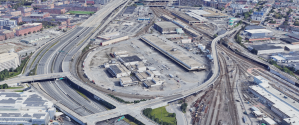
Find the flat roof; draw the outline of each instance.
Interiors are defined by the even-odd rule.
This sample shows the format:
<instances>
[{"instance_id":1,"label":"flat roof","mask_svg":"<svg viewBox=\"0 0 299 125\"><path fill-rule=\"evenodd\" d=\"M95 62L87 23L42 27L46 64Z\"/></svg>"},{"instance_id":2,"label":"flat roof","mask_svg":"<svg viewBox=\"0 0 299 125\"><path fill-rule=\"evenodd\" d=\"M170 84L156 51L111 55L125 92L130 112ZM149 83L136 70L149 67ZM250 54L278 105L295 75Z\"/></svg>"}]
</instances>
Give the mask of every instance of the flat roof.
<instances>
[{"instance_id":1,"label":"flat roof","mask_svg":"<svg viewBox=\"0 0 299 125\"><path fill-rule=\"evenodd\" d=\"M179 49L175 50L177 51L172 51L173 49L173 47L172 47L156 36L152 35L149 35L141 37L141 39L158 50L162 53L164 54L181 65L188 70L192 70L205 69L206 67L202 64L190 57L185 55L184 52Z\"/></svg>"},{"instance_id":2,"label":"flat roof","mask_svg":"<svg viewBox=\"0 0 299 125\"><path fill-rule=\"evenodd\" d=\"M128 6L124 12L124 14L132 14L134 11L136 7L132 6L129 6L129 8Z\"/></svg>"},{"instance_id":3,"label":"flat roof","mask_svg":"<svg viewBox=\"0 0 299 125\"><path fill-rule=\"evenodd\" d=\"M110 67L109 67L114 73L119 74L117 73L122 73L122 72L118 67L117 65L110 65Z\"/></svg>"},{"instance_id":4,"label":"flat roof","mask_svg":"<svg viewBox=\"0 0 299 125\"><path fill-rule=\"evenodd\" d=\"M294 100L293 99L288 97L268 84L266 83L260 83L262 84L251 86L249 86L250 88L251 89L258 93L265 98L275 104L271 105L284 113L290 117L297 116L299 116L299 103ZM288 98L285 98L286 97Z\"/></svg>"},{"instance_id":5,"label":"flat roof","mask_svg":"<svg viewBox=\"0 0 299 125\"><path fill-rule=\"evenodd\" d=\"M255 25L249 25L245 27L245 30L249 30L258 29L266 29L266 28L261 26Z\"/></svg>"},{"instance_id":6,"label":"flat roof","mask_svg":"<svg viewBox=\"0 0 299 125\"><path fill-rule=\"evenodd\" d=\"M192 17L180 12L176 12L174 11L172 12L173 14L185 19L186 20L190 22L195 21L193 22L198 22L198 20Z\"/></svg>"},{"instance_id":7,"label":"flat roof","mask_svg":"<svg viewBox=\"0 0 299 125\"><path fill-rule=\"evenodd\" d=\"M283 49L283 47L279 46L270 45L266 44L262 44L260 45L251 45L251 47L257 50L265 50L278 49Z\"/></svg>"},{"instance_id":8,"label":"flat roof","mask_svg":"<svg viewBox=\"0 0 299 125\"><path fill-rule=\"evenodd\" d=\"M253 33L271 33L272 31L265 29L253 29L251 30L245 30L246 32Z\"/></svg>"},{"instance_id":9,"label":"flat roof","mask_svg":"<svg viewBox=\"0 0 299 125\"><path fill-rule=\"evenodd\" d=\"M155 24L162 28L180 28L178 26L171 22L165 21L161 21L163 22L156 22Z\"/></svg>"},{"instance_id":10,"label":"flat roof","mask_svg":"<svg viewBox=\"0 0 299 125\"><path fill-rule=\"evenodd\" d=\"M292 43L299 42L299 40L291 38L281 38L279 39L288 43Z\"/></svg>"},{"instance_id":11,"label":"flat roof","mask_svg":"<svg viewBox=\"0 0 299 125\"><path fill-rule=\"evenodd\" d=\"M271 125L277 124L275 121L270 118L263 118L264 121Z\"/></svg>"},{"instance_id":12,"label":"flat roof","mask_svg":"<svg viewBox=\"0 0 299 125\"><path fill-rule=\"evenodd\" d=\"M134 55L135 56L121 57L119 58L126 63L127 62L133 62L138 61L142 61L138 56Z\"/></svg>"}]
</instances>

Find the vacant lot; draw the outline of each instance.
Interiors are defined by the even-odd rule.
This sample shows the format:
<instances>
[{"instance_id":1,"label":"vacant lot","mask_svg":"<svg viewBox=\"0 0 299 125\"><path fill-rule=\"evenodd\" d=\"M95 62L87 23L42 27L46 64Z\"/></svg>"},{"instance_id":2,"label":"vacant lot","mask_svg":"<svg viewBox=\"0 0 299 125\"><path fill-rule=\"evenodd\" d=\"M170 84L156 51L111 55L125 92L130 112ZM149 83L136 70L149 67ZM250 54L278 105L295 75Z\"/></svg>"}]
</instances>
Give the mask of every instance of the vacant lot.
<instances>
[{"instance_id":1,"label":"vacant lot","mask_svg":"<svg viewBox=\"0 0 299 125\"><path fill-rule=\"evenodd\" d=\"M151 116L155 116L154 117L159 119L159 121L163 121L164 124L166 122L171 124L173 125L176 125L176 117L171 116L172 114L173 113L169 113L167 112L165 107L158 107L160 108L152 109Z\"/></svg>"},{"instance_id":2,"label":"vacant lot","mask_svg":"<svg viewBox=\"0 0 299 125\"><path fill-rule=\"evenodd\" d=\"M69 11L70 14L92 14L96 12L88 11Z\"/></svg>"}]
</instances>

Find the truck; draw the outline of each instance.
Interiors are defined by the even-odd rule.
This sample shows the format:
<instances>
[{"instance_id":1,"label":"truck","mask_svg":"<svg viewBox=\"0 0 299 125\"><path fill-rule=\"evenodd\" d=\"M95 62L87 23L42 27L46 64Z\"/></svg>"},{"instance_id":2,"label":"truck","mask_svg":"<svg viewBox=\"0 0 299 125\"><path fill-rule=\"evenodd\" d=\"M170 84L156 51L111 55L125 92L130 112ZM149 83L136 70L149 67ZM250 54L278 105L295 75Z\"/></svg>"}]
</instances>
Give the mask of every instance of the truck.
<instances>
[{"instance_id":1,"label":"truck","mask_svg":"<svg viewBox=\"0 0 299 125\"><path fill-rule=\"evenodd\" d=\"M242 119L245 124L247 120L245 116L243 116Z\"/></svg>"}]
</instances>

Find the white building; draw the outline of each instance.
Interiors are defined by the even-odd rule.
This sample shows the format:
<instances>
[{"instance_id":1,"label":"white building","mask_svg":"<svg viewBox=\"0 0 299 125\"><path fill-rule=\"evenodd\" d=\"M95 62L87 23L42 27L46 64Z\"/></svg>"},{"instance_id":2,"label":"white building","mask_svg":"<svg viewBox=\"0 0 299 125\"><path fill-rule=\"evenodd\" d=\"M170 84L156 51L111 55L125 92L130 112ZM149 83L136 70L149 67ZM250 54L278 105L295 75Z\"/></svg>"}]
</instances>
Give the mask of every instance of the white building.
<instances>
[{"instance_id":1,"label":"white building","mask_svg":"<svg viewBox=\"0 0 299 125\"><path fill-rule=\"evenodd\" d=\"M138 80L137 82L136 77L135 79L132 77L124 77L120 78L120 85L124 87L129 86L130 86L138 84Z\"/></svg>"},{"instance_id":2,"label":"white building","mask_svg":"<svg viewBox=\"0 0 299 125\"><path fill-rule=\"evenodd\" d=\"M0 26L8 26L6 25L16 26L17 25L17 21L15 20L11 20L8 18L0 18Z\"/></svg>"},{"instance_id":3,"label":"white building","mask_svg":"<svg viewBox=\"0 0 299 125\"><path fill-rule=\"evenodd\" d=\"M148 88L150 87L162 85L162 84L164 81L158 78L154 78L150 80L147 80L143 81L144 86Z\"/></svg>"},{"instance_id":4,"label":"white building","mask_svg":"<svg viewBox=\"0 0 299 125\"><path fill-rule=\"evenodd\" d=\"M254 78L254 82L257 84L265 83L269 83L270 82L263 77L261 76L255 76Z\"/></svg>"},{"instance_id":5,"label":"white building","mask_svg":"<svg viewBox=\"0 0 299 125\"><path fill-rule=\"evenodd\" d=\"M0 54L0 71L5 70L3 69L7 69L9 70L11 68L15 69L16 68L20 65L20 62L19 57L17 53L2 53L4 54Z\"/></svg>"},{"instance_id":6,"label":"white building","mask_svg":"<svg viewBox=\"0 0 299 125\"><path fill-rule=\"evenodd\" d=\"M32 124L40 125L44 125L48 124L49 120L54 119L54 117L56 110L53 103L49 101L37 94L32 92L25 92L19 93L13 92L15 93L9 93L4 92L0 93L0 124L11 125L23 124L24 125L34 125Z\"/></svg>"},{"instance_id":7,"label":"white building","mask_svg":"<svg viewBox=\"0 0 299 125\"><path fill-rule=\"evenodd\" d=\"M27 37L21 40L21 42L23 42L27 44L30 44L35 43L41 40L43 40L51 37L48 35L33 35L29 37Z\"/></svg>"},{"instance_id":8,"label":"white building","mask_svg":"<svg viewBox=\"0 0 299 125\"><path fill-rule=\"evenodd\" d=\"M297 119L295 124L293 122L290 124L283 124L285 125L298 125L299 121L298 119L299 113L299 103L294 100L293 99L288 97L274 88L273 88L267 83L260 83L260 84L252 86L250 86L248 90L252 93L258 98L260 102L272 108L270 109L285 121L289 121L289 119L295 118Z\"/></svg>"}]
</instances>

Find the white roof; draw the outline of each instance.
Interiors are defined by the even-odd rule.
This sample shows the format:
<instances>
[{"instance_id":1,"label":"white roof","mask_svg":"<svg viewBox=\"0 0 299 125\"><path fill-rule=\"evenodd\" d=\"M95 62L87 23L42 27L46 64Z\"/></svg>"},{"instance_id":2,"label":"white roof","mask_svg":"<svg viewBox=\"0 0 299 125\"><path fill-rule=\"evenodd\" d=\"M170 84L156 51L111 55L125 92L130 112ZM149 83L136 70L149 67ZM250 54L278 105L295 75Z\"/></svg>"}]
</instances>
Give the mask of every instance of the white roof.
<instances>
[{"instance_id":1,"label":"white roof","mask_svg":"<svg viewBox=\"0 0 299 125\"><path fill-rule=\"evenodd\" d=\"M272 31L265 29L254 29L252 30L245 30L246 32L253 33L271 33Z\"/></svg>"},{"instance_id":2,"label":"white roof","mask_svg":"<svg viewBox=\"0 0 299 125\"><path fill-rule=\"evenodd\" d=\"M212 14L203 10L190 10L190 12L192 12L198 15L201 15Z\"/></svg>"},{"instance_id":3,"label":"white roof","mask_svg":"<svg viewBox=\"0 0 299 125\"><path fill-rule=\"evenodd\" d=\"M264 114L259 111L253 111L254 115L255 114L259 116Z\"/></svg>"},{"instance_id":4,"label":"white roof","mask_svg":"<svg viewBox=\"0 0 299 125\"><path fill-rule=\"evenodd\" d=\"M277 124L275 121L270 118L263 118L264 121L271 125L276 124Z\"/></svg>"},{"instance_id":5,"label":"white roof","mask_svg":"<svg viewBox=\"0 0 299 125\"><path fill-rule=\"evenodd\" d=\"M207 19L195 13L191 12L187 12L186 14L198 20L202 21L206 21Z\"/></svg>"},{"instance_id":6,"label":"white roof","mask_svg":"<svg viewBox=\"0 0 299 125\"><path fill-rule=\"evenodd\" d=\"M299 49L299 45L290 45L286 46L287 48L292 49Z\"/></svg>"},{"instance_id":7,"label":"white roof","mask_svg":"<svg viewBox=\"0 0 299 125\"><path fill-rule=\"evenodd\" d=\"M284 98L286 95L283 94L277 90L273 88L266 83L263 83L258 85L252 86L250 86L251 89L258 93L265 98L275 104L272 106L283 112L290 117L299 116L299 103L295 101L291 98L287 97L288 98Z\"/></svg>"},{"instance_id":8,"label":"white roof","mask_svg":"<svg viewBox=\"0 0 299 125\"><path fill-rule=\"evenodd\" d=\"M285 60L285 58L278 56L271 56L271 57L276 59L277 60Z\"/></svg>"}]
</instances>

